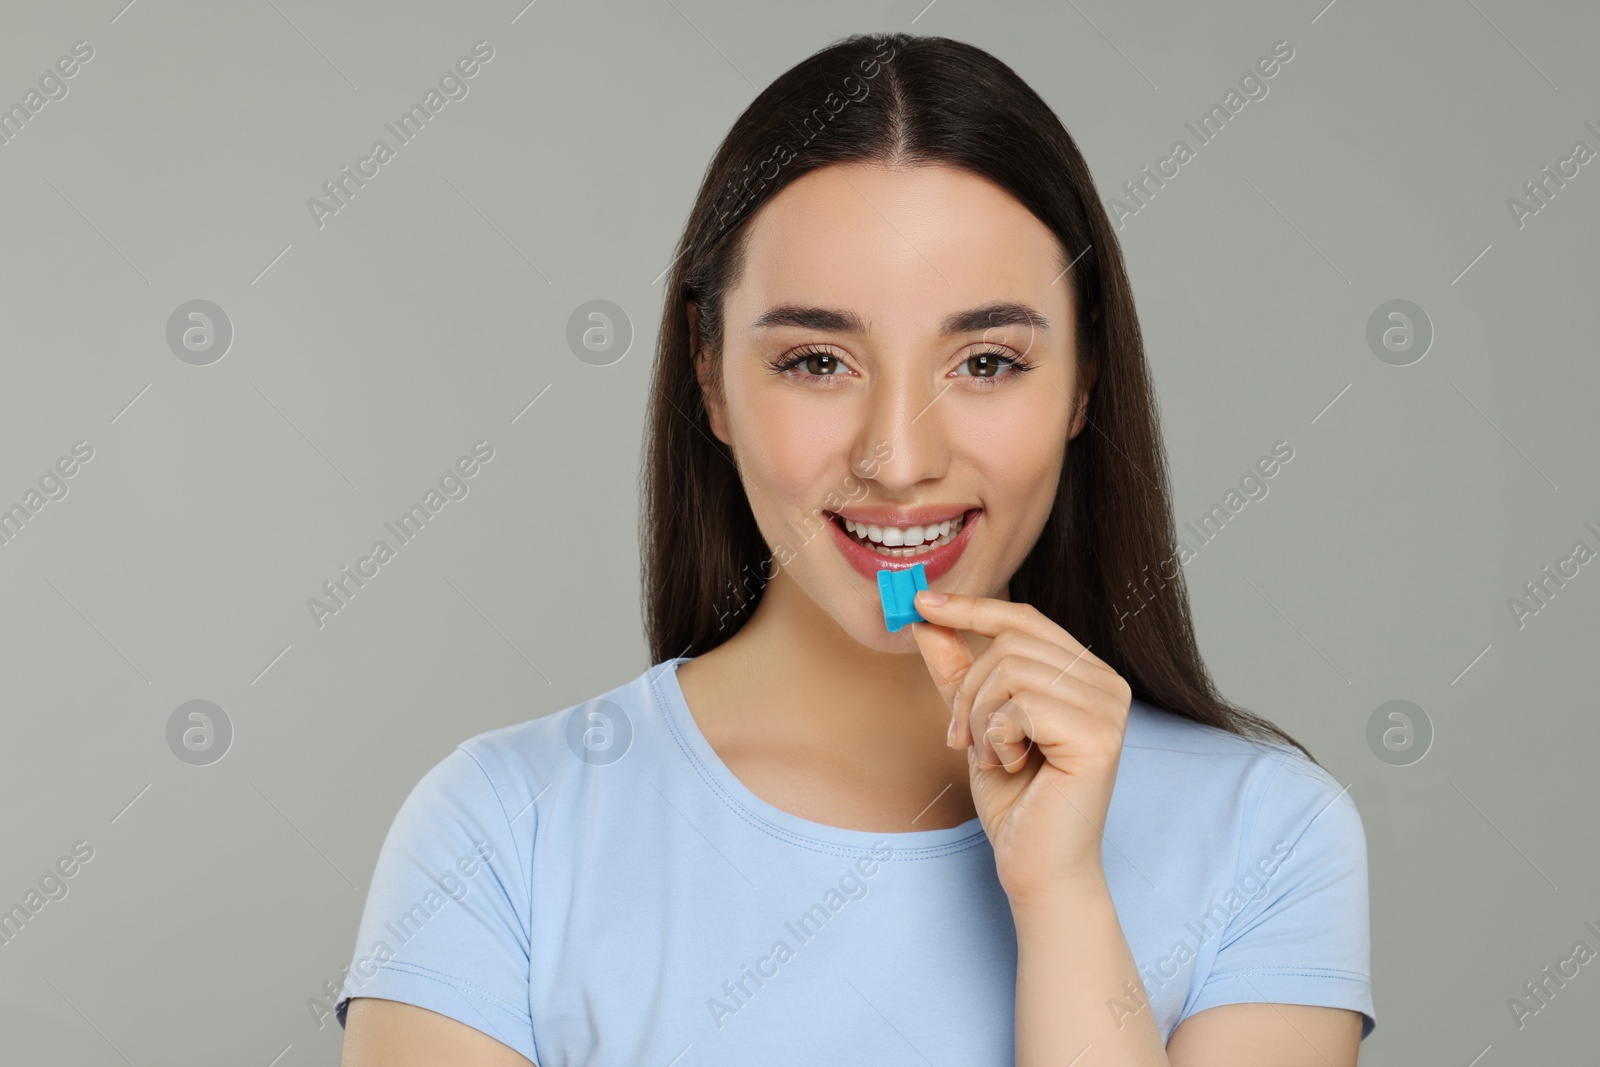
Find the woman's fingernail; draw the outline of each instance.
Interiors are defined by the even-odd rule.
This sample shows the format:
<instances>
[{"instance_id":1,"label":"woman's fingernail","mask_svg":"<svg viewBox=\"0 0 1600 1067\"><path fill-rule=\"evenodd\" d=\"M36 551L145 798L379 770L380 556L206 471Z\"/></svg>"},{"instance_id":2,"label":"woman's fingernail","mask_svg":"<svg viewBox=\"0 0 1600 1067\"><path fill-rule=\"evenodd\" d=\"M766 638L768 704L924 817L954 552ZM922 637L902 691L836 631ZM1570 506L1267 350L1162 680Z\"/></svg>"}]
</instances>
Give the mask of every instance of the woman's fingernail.
<instances>
[{"instance_id":1,"label":"woman's fingernail","mask_svg":"<svg viewBox=\"0 0 1600 1067\"><path fill-rule=\"evenodd\" d=\"M957 721L953 713L947 731L947 747L956 747L957 729Z\"/></svg>"},{"instance_id":2,"label":"woman's fingernail","mask_svg":"<svg viewBox=\"0 0 1600 1067\"><path fill-rule=\"evenodd\" d=\"M947 595L943 592L931 590L919 590L917 594L917 602L926 604L930 606L938 606L947 603Z\"/></svg>"}]
</instances>

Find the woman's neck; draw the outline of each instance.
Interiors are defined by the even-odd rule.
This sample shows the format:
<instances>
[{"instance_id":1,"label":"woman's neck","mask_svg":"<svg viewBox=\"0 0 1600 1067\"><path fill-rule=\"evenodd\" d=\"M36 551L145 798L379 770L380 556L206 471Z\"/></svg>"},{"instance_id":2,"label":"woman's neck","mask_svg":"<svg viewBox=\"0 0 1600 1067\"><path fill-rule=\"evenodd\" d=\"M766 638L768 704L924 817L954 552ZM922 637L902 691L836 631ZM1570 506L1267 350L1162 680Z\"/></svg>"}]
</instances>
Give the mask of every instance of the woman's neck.
<instances>
[{"instance_id":1,"label":"woman's neck","mask_svg":"<svg viewBox=\"0 0 1600 1067\"><path fill-rule=\"evenodd\" d=\"M731 639L680 668L679 679L693 714L708 738L722 740L730 751L745 753L755 749L805 755L842 772L869 762L876 783L905 783L906 802L926 803L948 786L958 787L944 795L939 809L906 829L918 829L942 815L953 823L971 816L965 752L950 749L944 741L950 713L908 631L906 653L884 653L862 646L843 629L782 571L767 586L753 616ZM988 642L970 635L975 656Z\"/></svg>"},{"instance_id":2,"label":"woman's neck","mask_svg":"<svg viewBox=\"0 0 1600 1067\"><path fill-rule=\"evenodd\" d=\"M751 619L727 644L735 659L753 675L782 685L771 692L788 696L794 704L811 708L806 714L841 727L869 728L865 720L880 721L888 732L899 732L910 721L936 726L941 737L949 714L907 629L900 631L906 646L904 653L884 653L864 646L851 637L782 570L766 587Z\"/></svg>"}]
</instances>

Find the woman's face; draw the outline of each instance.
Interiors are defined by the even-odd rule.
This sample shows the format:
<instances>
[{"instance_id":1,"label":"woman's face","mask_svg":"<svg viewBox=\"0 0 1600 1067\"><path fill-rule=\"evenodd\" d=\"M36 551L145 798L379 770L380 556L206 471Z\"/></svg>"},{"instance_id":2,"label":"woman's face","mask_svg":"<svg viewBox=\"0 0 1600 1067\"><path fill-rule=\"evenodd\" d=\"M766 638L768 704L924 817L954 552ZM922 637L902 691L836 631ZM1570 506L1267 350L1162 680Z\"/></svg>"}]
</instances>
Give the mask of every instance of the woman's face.
<instances>
[{"instance_id":1,"label":"woman's face","mask_svg":"<svg viewBox=\"0 0 1600 1067\"><path fill-rule=\"evenodd\" d=\"M744 273L725 299L721 405L708 393L712 430L732 449L753 514L778 566L774 582L792 581L854 640L879 651L915 651L910 630L886 631L875 573L923 562L931 589L1005 598L1009 579L1032 548L1053 506L1067 440L1086 424L1078 413L1071 291L1054 234L1004 190L971 172L947 166L898 169L856 164L826 166L791 183L751 219Z\"/></svg>"}]
</instances>

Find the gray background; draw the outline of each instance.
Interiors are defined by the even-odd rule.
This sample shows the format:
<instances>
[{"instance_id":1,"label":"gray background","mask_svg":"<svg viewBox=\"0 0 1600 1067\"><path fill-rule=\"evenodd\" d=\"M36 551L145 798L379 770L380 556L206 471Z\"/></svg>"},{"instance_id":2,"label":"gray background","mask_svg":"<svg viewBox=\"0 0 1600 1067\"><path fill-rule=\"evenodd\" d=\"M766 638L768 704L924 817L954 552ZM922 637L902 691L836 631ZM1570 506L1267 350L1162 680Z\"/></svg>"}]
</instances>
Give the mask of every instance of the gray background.
<instances>
[{"instance_id":1,"label":"gray background","mask_svg":"<svg viewBox=\"0 0 1600 1067\"><path fill-rule=\"evenodd\" d=\"M0 24L0 104L14 104L80 38L95 55L0 153L0 504L9 507L81 439L95 455L0 553L1 905L15 904L78 839L95 854L0 955L0 1030L8 1062L335 1065L341 1032L306 1006L348 961L377 848L406 791L462 738L566 707L633 677L648 664L639 617L636 475L662 275L711 152L758 89L809 53L852 31L889 28L951 36L990 49L1039 90L1078 140L1105 199L1159 157L1279 39L1293 44L1293 61L1120 232L1158 386L1179 524L1205 513L1280 439L1295 456L1186 568L1203 652L1225 694L1289 728L1352 792L1369 834L1377 1031L1362 1050L1364 1065L1568 1062L1593 1048L1600 961L1589 964L1519 1031L1506 1002L1600 923L1594 799L1600 563L1590 563L1520 629L1507 602L1600 522L1593 398L1600 161L1590 163L1520 229L1506 202L1600 123L1594 5L1490 1L1180 5L971 3L739 4L700 0L336 5L291 1L6 4ZM496 450L469 488L319 630L305 605L480 439ZM495 57L320 230L305 204L481 38ZM603 368L577 359L565 340L571 313L591 299L613 300L633 321L632 350ZM165 341L168 316L192 299L215 301L233 323L232 348L209 367L180 361ZM1425 359L1397 368L1367 347L1368 316L1393 298L1417 302L1436 330ZM1391 698L1419 704L1436 734L1424 760L1394 767L1368 747L1367 719ZM220 705L235 731L223 760L195 767L168 748L168 719L196 698Z\"/></svg>"}]
</instances>

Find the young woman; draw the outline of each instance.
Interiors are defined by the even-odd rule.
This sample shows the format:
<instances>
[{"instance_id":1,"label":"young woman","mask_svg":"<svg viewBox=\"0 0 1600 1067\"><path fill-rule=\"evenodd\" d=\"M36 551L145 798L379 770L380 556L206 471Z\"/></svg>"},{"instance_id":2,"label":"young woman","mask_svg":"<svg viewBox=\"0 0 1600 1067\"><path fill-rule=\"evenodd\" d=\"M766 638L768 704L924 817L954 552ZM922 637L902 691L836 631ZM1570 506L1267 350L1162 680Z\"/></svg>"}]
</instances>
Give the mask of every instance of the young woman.
<instances>
[{"instance_id":1,"label":"young woman","mask_svg":"<svg viewBox=\"0 0 1600 1067\"><path fill-rule=\"evenodd\" d=\"M384 843L339 1009L347 1065L912 1063L1352 1067L1371 1027L1365 840L1347 792L1278 728L1215 693L1191 633L1155 409L1132 298L1113 230L1077 146L1041 99L994 56L954 40L893 34L849 37L786 72L743 113L710 164L669 278L650 409L642 532L650 669L592 701L469 739L422 778ZM921 564L929 581L910 627L887 629L875 574Z\"/></svg>"}]
</instances>

